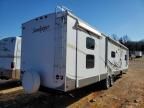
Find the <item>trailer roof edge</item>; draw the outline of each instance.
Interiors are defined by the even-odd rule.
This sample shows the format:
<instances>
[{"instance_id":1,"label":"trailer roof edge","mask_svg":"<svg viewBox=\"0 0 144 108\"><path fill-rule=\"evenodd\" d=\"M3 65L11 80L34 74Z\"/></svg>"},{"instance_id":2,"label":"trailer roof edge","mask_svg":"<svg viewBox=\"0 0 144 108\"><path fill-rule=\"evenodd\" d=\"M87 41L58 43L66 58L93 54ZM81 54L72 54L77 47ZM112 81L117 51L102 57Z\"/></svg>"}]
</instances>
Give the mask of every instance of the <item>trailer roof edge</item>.
<instances>
[{"instance_id":1,"label":"trailer roof edge","mask_svg":"<svg viewBox=\"0 0 144 108\"><path fill-rule=\"evenodd\" d=\"M93 27L86 22L81 19L80 18L76 16L72 13L68 11L67 10L67 15L68 15L77 20L78 22L77 21L77 26L90 32L96 35L97 37L102 38L101 31L100 33L97 29L96 31L96 28Z\"/></svg>"},{"instance_id":2,"label":"trailer roof edge","mask_svg":"<svg viewBox=\"0 0 144 108\"><path fill-rule=\"evenodd\" d=\"M118 45L127 50L129 50L127 47L120 43L111 38L107 36L108 40L109 40L114 43Z\"/></svg>"}]
</instances>

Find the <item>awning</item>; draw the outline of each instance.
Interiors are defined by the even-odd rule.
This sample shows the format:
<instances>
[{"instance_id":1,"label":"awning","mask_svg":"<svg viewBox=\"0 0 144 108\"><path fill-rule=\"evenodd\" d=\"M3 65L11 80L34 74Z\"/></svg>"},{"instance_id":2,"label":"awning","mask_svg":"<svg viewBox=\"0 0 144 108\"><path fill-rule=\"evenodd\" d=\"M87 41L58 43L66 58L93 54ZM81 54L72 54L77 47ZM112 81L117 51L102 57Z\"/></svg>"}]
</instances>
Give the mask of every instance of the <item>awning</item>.
<instances>
[{"instance_id":1,"label":"awning","mask_svg":"<svg viewBox=\"0 0 144 108\"><path fill-rule=\"evenodd\" d=\"M95 35L99 38L101 38L102 37L100 32L99 32L93 28L83 22L78 20L77 25L77 27L85 30L89 32L90 32Z\"/></svg>"}]
</instances>

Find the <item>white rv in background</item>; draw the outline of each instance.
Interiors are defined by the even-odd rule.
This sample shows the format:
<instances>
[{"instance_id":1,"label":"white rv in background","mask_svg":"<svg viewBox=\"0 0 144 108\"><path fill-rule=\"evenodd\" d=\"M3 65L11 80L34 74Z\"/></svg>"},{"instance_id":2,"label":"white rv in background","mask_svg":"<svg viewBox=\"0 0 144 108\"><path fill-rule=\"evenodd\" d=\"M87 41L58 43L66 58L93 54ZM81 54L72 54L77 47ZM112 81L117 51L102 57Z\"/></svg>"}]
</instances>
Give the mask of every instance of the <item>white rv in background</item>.
<instances>
[{"instance_id":1,"label":"white rv in background","mask_svg":"<svg viewBox=\"0 0 144 108\"><path fill-rule=\"evenodd\" d=\"M128 50L126 47L119 43L104 35L88 24L77 17L69 11L65 10L66 11L61 11L46 15L41 16L31 20L23 24L22 25L22 58L21 62L22 82L24 89L27 93L32 93L38 91L40 87L45 88L49 88L66 92L92 84L101 81L103 81L105 87L107 88L113 85L113 80L115 76L127 70L128 68Z\"/></svg>"},{"instance_id":2,"label":"white rv in background","mask_svg":"<svg viewBox=\"0 0 144 108\"><path fill-rule=\"evenodd\" d=\"M139 58L142 57L142 51L135 51L135 57Z\"/></svg>"},{"instance_id":3,"label":"white rv in background","mask_svg":"<svg viewBox=\"0 0 144 108\"><path fill-rule=\"evenodd\" d=\"M0 78L10 79L14 79L16 80L20 79L20 64L21 60L20 62L21 58L20 59L21 55L21 37L7 37L9 38L4 38L0 40Z\"/></svg>"}]
</instances>

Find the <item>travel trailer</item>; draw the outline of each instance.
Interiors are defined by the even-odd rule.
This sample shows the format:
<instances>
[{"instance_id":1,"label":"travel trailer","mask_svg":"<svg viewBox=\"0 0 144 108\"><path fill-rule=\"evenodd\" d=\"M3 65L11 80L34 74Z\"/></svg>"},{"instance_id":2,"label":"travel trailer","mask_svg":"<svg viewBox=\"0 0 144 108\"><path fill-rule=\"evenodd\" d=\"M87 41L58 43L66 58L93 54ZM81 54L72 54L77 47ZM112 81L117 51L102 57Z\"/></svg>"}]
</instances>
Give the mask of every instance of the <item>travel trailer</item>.
<instances>
[{"instance_id":1,"label":"travel trailer","mask_svg":"<svg viewBox=\"0 0 144 108\"><path fill-rule=\"evenodd\" d=\"M135 51L135 57L138 58L142 57L142 51Z\"/></svg>"},{"instance_id":2,"label":"travel trailer","mask_svg":"<svg viewBox=\"0 0 144 108\"><path fill-rule=\"evenodd\" d=\"M21 54L21 37L7 37L9 38L4 38L0 40L0 78L3 79L12 79L19 80L20 78L20 62L21 58L20 60Z\"/></svg>"},{"instance_id":3,"label":"travel trailer","mask_svg":"<svg viewBox=\"0 0 144 108\"><path fill-rule=\"evenodd\" d=\"M46 15L41 16L31 20L23 24L22 25L22 54L21 63L22 83L24 90L28 93L32 93L37 91L41 88L48 88L65 92L69 91L89 85L97 82L102 81L105 87L108 88L113 85L114 77L119 74L121 74L128 69L128 48L127 48L118 42L106 36L73 14L69 11L64 9L61 11L57 11L53 13Z\"/></svg>"}]
</instances>

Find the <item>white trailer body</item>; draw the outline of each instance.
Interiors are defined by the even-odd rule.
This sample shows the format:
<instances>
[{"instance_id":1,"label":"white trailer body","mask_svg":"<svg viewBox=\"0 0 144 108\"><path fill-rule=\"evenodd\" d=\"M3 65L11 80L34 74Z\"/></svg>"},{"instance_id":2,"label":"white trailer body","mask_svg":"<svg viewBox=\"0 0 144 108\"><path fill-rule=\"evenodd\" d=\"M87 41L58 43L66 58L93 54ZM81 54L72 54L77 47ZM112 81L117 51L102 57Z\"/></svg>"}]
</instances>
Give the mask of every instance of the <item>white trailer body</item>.
<instances>
[{"instance_id":1,"label":"white trailer body","mask_svg":"<svg viewBox=\"0 0 144 108\"><path fill-rule=\"evenodd\" d=\"M21 58L20 60L21 54L21 37L7 37L9 38L5 38L1 40L0 41L0 76L1 78L12 79L20 79L20 64L21 60L20 62Z\"/></svg>"},{"instance_id":2,"label":"white trailer body","mask_svg":"<svg viewBox=\"0 0 144 108\"><path fill-rule=\"evenodd\" d=\"M142 51L135 51L135 57L138 57L136 58L141 57L142 57Z\"/></svg>"},{"instance_id":3,"label":"white trailer body","mask_svg":"<svg viewBox=\"0 0 144 108\"><path fill-rule=\"evenodd\" d=\"M107 69L108 65L106 62L108 58L106 54L108 53L106 49L107 45L107 37L103 35L92 27L71 13L67 11L62 12L54 13L42 16L27 22L22 25L22 55L21 70L23 75L22 82L24 88L28 93L34 92L38 90L39 86L53 89L63 91L68 91L88 85L95 83L102 80L106 79L109 74Z\"/></svg>"},{"instance_id":4,"label":"white trailer body","mask_svg":"<svg viewBox=\"0 0 144 108\"><path fill-rule=\"evenodd\" d=\"M108 50L108 60L107 58L108 65L107 65L111 72L116 75L121 74L126 72L128 68L129 58L129 53L128 48L127 48L123 45L116 41L110 38L107 38L108 46L107 44Z\"/></svg>"}]
</instances>

